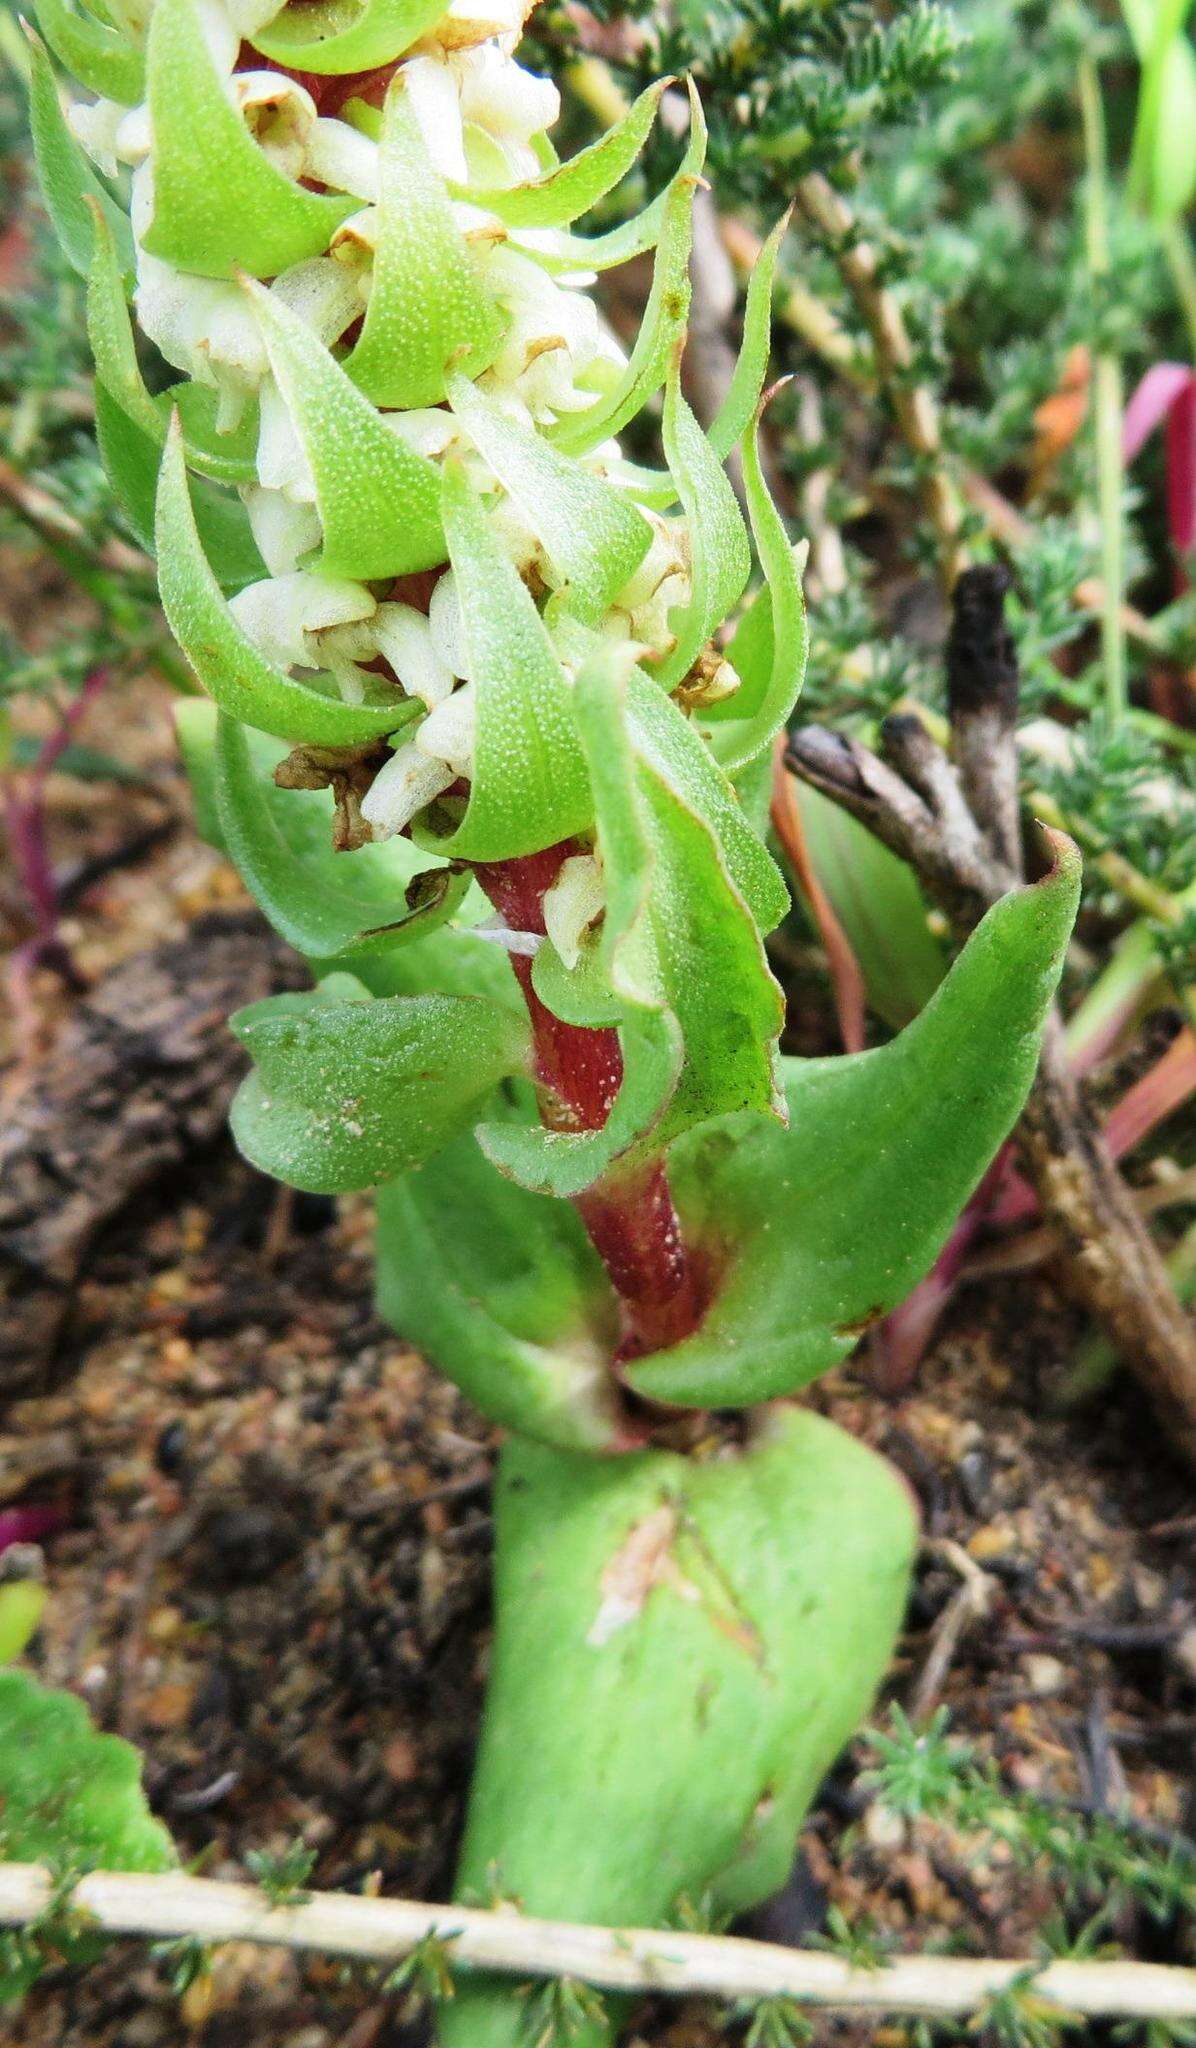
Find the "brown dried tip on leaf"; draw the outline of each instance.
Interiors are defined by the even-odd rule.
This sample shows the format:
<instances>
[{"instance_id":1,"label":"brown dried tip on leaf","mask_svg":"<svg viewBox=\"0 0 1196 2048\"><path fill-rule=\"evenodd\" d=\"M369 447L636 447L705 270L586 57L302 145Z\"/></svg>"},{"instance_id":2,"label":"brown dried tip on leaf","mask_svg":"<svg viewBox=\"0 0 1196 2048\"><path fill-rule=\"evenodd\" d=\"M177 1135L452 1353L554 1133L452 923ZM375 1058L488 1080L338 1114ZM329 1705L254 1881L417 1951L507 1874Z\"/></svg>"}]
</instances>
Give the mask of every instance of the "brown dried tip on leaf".
<instances>
[{"instance_id":1,"label":"brown dried tip on leaf","mask_svg":"<svg viewBox=\"0 0 1196 2048\"><path fill-rule=\"evenodd\" d=\"M685 710L695 710L724 700L733 695L740 686L740 679L719 648L711 645L704 650L674 693L675 701Z\"/></svg>"},{"instance_id":2,"label":"brown dried tip on leaf","mask_svg":"<svg viewBox=\"0 0 1196 2048\"><path fill-rule=\"evenodd\" d=\"M273 780L280 789L314 790L331 787L335 800L332 840L336 851L350 851L373 842L372 827L362 818L360 805L390 751L384 742L373 742L360 748L298 746L276 766Z\"/></svg>"}]
</instances>

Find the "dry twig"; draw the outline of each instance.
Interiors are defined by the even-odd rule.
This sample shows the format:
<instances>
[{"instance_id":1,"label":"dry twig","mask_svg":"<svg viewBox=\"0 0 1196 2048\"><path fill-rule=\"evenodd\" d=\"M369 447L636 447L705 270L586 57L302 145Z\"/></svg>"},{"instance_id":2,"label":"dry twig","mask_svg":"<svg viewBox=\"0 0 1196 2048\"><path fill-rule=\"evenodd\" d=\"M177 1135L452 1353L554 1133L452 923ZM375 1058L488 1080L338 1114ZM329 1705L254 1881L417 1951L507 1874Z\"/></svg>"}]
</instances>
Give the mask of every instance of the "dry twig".
<instances>
[{"instance_id":1,"label":"dry twig","mask_svg":"<svg viewBox=\"0 0 1196 2048\"><path fill-rule=\"evenodd\" d=\"M255 1887L168 1873L93 1872L74 1886L71 1903L106 1933L156 1939L192 1937L209 1944L235 1940L394 1964L430 1938L447 1944L452 1965L524 1977L571 1977L614 1991L758 2000L785 1997L820 2006L932 2014L969 2014L997 1993L1033 1976L1035 1995L1075 2014L1175 2019L1196 2017L1196 1970L1136 1962L1054 1962L926 1956L898 1956L877 1969L858 1969L839 1956L738 1938L573 1924L528 1918L509 1909L485 1910L334 1893L311 1893L303 1903L273 1906ZM32 1924L53 1903L54 1879L41 1865L0 1864L0 1924Z\"/></svg>"}]
</instances>

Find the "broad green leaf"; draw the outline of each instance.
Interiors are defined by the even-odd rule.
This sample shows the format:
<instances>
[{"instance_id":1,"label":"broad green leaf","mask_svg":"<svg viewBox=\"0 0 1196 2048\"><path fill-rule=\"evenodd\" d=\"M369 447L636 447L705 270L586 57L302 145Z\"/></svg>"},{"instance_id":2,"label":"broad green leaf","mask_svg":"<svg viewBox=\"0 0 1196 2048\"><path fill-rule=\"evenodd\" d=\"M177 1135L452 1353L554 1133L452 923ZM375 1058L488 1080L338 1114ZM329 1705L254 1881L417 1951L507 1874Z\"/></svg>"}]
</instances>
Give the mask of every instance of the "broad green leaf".
<instances>
[{"instance_id":1,"label":"broad green leaf","mask_svg":"<svg viewBox=\"0 0 1196 2048\"><path fill-rule=\"evenodd\" d=\"M98 379L95 388L97 441L104 466L122 510L135 536L150 554L155 551L155 501L163 459L161 444L136 425ZM194 488L190 512L198 533L200 550L218 587L233 592L265 576L267 571L254 540L246 513L240 501L202 479Z\"/></svg>"},{"instance_id":2,"label":"broad green leaf","mask_svg":"<svg viewBox=\"0 0 1196 2048\"><path fill-rule=\"evenodd\" d=\"M851 1351L862 1330L901 1301L932 1265L952 1226L1019 1113L1034 1074L1043 1024L1057 983L1078 899L1080 859L1068 841L1057 841L1055 867L1043 881L1008 895L990 911L927 1006L899 1037L879 1049L848 1057L783 1062L790 1120L786 1130L762 1119L739 1118L680 1140L670 1156L670 1182L690 1242L707 1249L719 1272L712 1301L697 1332L678 1346L627 1366L627 1379L643 1395L684 1406L741 1406L791 1393Z\"/></svg>"},{"instance_id":3,"label":"broad green leaf","mask_svg":"<svg viewBox=\"0 0 1196 2048\"><path fill-rule=\"evenodd\" d=\"M927 1004L947 970L944 946L931 930L927 906L912 870L850 814L818 792L799 784L795 790L811 860L863 974L870 1006L891 1030L901 1030Z\"/></svg>"},{"instance_id":4,"label":"broad green leaf","mask_svg":"<svg viewBox=\"0 0 1196 2048\"><path fill-rule=\"evenodd\" d=\"M617 434L664 384L676 345L685 334L691 294L688 266L692 239L693 194L699 181L696 173L688 172L676 177L666 192L651 288L637 339L625 371L612 390L590 408L561 420L552 434L557 445L568 454L582 455ZM692 116L704 138L700 102L692 95Z\"/></svg>"},{"instance_id":5,"label":"broad green leaf","mask_svg":"<svg viewBox=\"0 0 1196 2048\"><path fill-rule=\"evenodd\" d=\"M657 1450L606 1461L545 1447L516 1433L502 1449L496 1481L495 1627L483 1728L454 1891L457 1898L518 1897L522 1911L606 1926L677 1926L684 1902L702 1901L720 1923L776 1893L787 1881L804 1815L838 1752L868 1712L900 1628L918 1536L916 1508L898 1472L826 1418L792 1407L768 1415L742 1450L705 1460ZM527 1995L514 1981L463 1975L436 2022L444 2048L516 2048L528 2039ZM606 2048L606 2028L596 2019L573 2035L573 2048Z\"/></svg>"},{"instance_id":6,"label":"broad green leaf","mask_svg":"<svg viewBox=\"0 0 1196 2048\"><path fill-rule=\"evenodd\" d=\"M436 469L387 428L376 410L301 317L260 285L247 285L271 366L315 479L316 499L324 535L321 566L327 573L362 580L389 578L437 565L446 557L439 508L440 482Z\"/></svg>"},{"instance_id":7,"label":"broad green leaf","mask_svg":"<svg viewBox=\"0 0 1196 2048\"><path fill-rule=\"evenodd\" d=\"M449 857L482 862L517 857L569 838L587 825L593 813L585 760L574 726L569 682L533 600L510 560L501 552L482 506L458 462L444 466L444 521L477 703L471 794L457 829L442 837L424 825L415 832L419 842Z\"/></svg>"},{"instance_id":8,"label":"broad green leaf","mask_svg":"<svg viewBox=\"0 0 1196 2048\"><path fill-rule=\"evenodd\" d=\"M750 715L715 722L710 738L711 749L728 774L735 774L757 757L786 725L804 682L809 639L799 563L761 471L757 416L745 434L742 447L743 480L755 546L769 594L769 661ZM739 708L740 691L724 702L729 713Z\"/></svg>"},{"instance_id":9,"label":"broad green leaf","mask_svg":"<svg viewBox=\"0 0 1196 2048\"><path fill-rule=\"evenodd\" d=\"M154 211L143 242L147 251L194 274L227 278L238 270L267 279L305 259L323 253L336 226L360 205L356 198L312 193L279 171L259 146L230 98L205 40L197 0L155 0L147 45L147 87L154 139Z\"/></svg>"},{"instance_id":10,"label":"broad green leaf","mask_svg":"<svg viewBox=\"0 0 1196 2048\"><path fill-rule=\"evenodd\" d=\"M323 75L343 75L382 67L403 54L444 13L443 0L302 0L302 4L286 6L251 39L255 47L286 68Z\"/></svg>"},{"instance_id":11,"label":"broad green leaf","mask_svg":"<svg viewBox=\"0 0 1196 2048\"><path fill-rule=\"evenodd\" d=\"M344 854L333 847L334 800L330 790L281 789L273 782L273 771L288 750L286 743L248 727L242 729L261 801L296 866L314 876L320 893L372 895L388 890L391 912L419 873L428 869L429 857L400 836ZM476 935L469 926L492 914L489 902L475 886L456 913L459 921L449 928L423 928L423 935L353 956L352 975L375 995L481 994L505 1005L518 1019L526 1018L526 1005L503 948ZM193 794L197 830L207 843L228 854L217 799L216 752L217 706L199 697L177 703L174 713L179 742ZM335 963L316 954L308 956L317 978Z\"/></svg>"},{"instance_id":12,"label":"broad green leaf","mask_svg":"<svg viewBox=\"0 0 1196 2048\"><path fill-rule=\"evenodd\" d=\"M144 97L145 67L144 52L128 38L68 0L34 0L38 24L51 51L69 73L95 94L129 107L139 104Z\"/></svg>"},{"instance_id":13,"label":"broad green leaf","mask_svg":"<svg viewBox=\"0 0 1196 2048\"><path fill-rule=\"evenodd\" d=\"M229 716L285 740L316 745L351 746L390 734L409 721L420 707L396 696L380 678L377 699L354 705L343 701L330 675L297 680L266 658L243 631L229 607L210 568L198 533L184 463L181 436L174 430L163 457L157 500L156 533L161 598L172 632L204 689Z\"/></svg>"},{"instance_id":14,"label":"broad green leaf","mask_svg":"<svg viewBox=\"0 0 1196 2048\"><path fill-rule=\"evenodd\" d=\"M245 728L231 718L219 719L216 743L216 794L222 841L244 882L278 933L300 952L329 964L413 940L454 914L461 904L471 879L438 863L410 875L410 852L397 840L336 854L326 827L323 843L306 859L280 827L251 753Z\"/></svg>"},{"instance_id":15,"label":"broad green leaf","mask_svg":"<svg viewBox=\"0 0 1196 2048\"><path fill-rule=\"evenodd\" d=\"M527 1024L487 998L443 995L340 1001L318 994L269 998L232 1015L230 1026L249 1051L255 1065L235 1096L231 1116L232 1130L242 1152L261 1170L303 1190L336 1193L378 1185L424 1163L469 1125L478 1105L500 1080L529 1069L530 1041Z\"/></svg>"},{"instance_id":16,"label":"broad green leaf","mask_svg":"<svg viewBox=\"0 0 1196 2048\"><path fill-rule=\"evenodd\" d=\"M719 459L680 391L680 346L675 350L666 386L662 435L669 469L676 482L687 521L691 551L691 595L689 604L672 612L670 621L677 635L675 648L652 666L652 672L664 690L671 691L685 678L717 629L741 597L751 571L751 554L747 534L734 492Z\"/></svg>"},{"instance_id":17,"label":"broad green leaf","mask_svg":"<svg viewBox=\"0 0 1196 2048\"><path fill-rule=\"evenodd\" d=\"M495 1422L588 1452L618 1449L621 1426L609 1360L618 1341L618 1319L612 1290L575 1212L568 1204L527 1193L495 1172L467 1133L418 1172L381 1189L377 1198L377 1305L386 1321L462 1389L472 1403Z\"/></svg>"},{"instance_id":18,"label":"broad green leaf","mask_svg":"<svg viewBox=\"0 0 1196 2048\"><path fill-rule=\"evenodd\" d=\"M66 1867L160 1871L176 1867L178 1859L169 1834L150 1813L141 1784L141 1756L127 1741L96 1731L81 1699L43 1686L28 1671L0 1670L0 1835L6 1860Z\"/></svg>"},{"instance_id":19,"label":"broad green leaf","mask_svg":"<svg viewBox=\"0 0 1196 2048\"><path fill-rule=\"evenodd\" d=\"M93 249L87 284L87 327L98 379L137 429L151 441L164 442L172 409L179 409L188 459L195 468L217 481L233 483L256 480L257 409L250 409L235 433L221 434L216 430L217 392L186 381L155 397L150 394L140 368L115 245L105 217L94 201L88 201L93 217Z\"/></svg>"},{"instance_id":20,"label":"broad green leaf","mask_svg":"<svg viewBox=\"0 0 1196 2048\"><path fill-rule=\"evenodd\" d=\"M30 33L29 99L31 136L40 185L56 235L73 270L86 278L92 257L93 219L87 203L90 198L99 206L111 230L122 271L132 277L135 267L132 235L128 220L106 191L68 127L60 103L57 84L43 43Z\"/></svg>"},{"instance_id":21,"label":"broad green leaf","mask_svg":"<svg viewBox=\"0 0 1196 2048\"><path fill-rule=\"evenodd\" d=\"M771 305L779 252L791 218L791 206L782 216L765 241L749 280L744 312L741 347L727 392L709 431L710 444L719 458L724 459L750 428L756 416L769 360L771 331Z\"/></svg>"},{"instance_id":22,"label":"broad green leaf","mask_svg":"<svg viewBox=\"0 0 1196 2048\"><path fill-rule=\"evenodd\" d=\"M507 226L544 228L567 225L589 210L621 181L635 162L654 121L661 97L673 80L665 77L644 90L626 115L596 141L535 181L519 185L484 189L473 186L456 189L456 196L497 215Z\"/></svg>"},{"instance_id":23,"label":"broad green leaf","mask_svg":"<svg viewBox=\"0 0 1196 2048\"><path fill-rule=\"evenodd\" d=\"M388 89L380 145L380 195L371 288L361 334L345 365L349 377L375 404L404 409L434 405L444 400L449 365L475 378L494 359L506 324L495 301L482 284L477 263L456 222L447 187L432 164L399 74Z\"/></svg>"},{"instance_id":24,"label":"broad green leaf","mask_svg":"<svg viewBox=\"0 0 1196 2048\"><path fill-rule=\"evenodd\" d=\"M524 515L556 571L566 582L565 602L583 621L594 622L633 574L651 543L651 529L645 518L616 491L572 459L562 455L538 431L511 418L464 376L454 375L449 380L449 401L473 442Z\"/></svg>"}]
</instances>

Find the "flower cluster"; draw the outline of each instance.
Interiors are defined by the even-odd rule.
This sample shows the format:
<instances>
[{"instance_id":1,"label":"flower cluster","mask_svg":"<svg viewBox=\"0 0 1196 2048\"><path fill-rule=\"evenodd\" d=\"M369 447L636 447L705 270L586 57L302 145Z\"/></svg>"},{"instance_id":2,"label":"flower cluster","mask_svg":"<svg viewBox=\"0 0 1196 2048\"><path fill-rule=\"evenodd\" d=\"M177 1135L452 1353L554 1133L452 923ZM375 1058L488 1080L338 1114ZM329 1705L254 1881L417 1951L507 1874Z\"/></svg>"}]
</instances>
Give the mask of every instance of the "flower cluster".
<instances>
[{"instance_id":1,"label":"flower cluster","mask_svg":"<svg viewBox=\"0 0 1196 2048\"><path fill-rule=\"evenodd\" d=\"M203 249L187 248L161 222L155 193L173 137L150 94L131 106L104 95L69 107L69 129L107 179L127 166L135 269L134 309L141 329L198 393L210 393L214 444L246 451L237 489L264 570L230 597L234 624L271 666L291 676L330 677L343 703L360 707L381 683L404 703L403 734L358 805L356 832L378 839L402 831L447 790L468 788L474 769L478 688L452 567L430 579L330 573L318 454L272 342L274 312L357 375L357 388L377 399L376 420L412 457L438 471L455 459L486 508L491 533L541 607L569 596L572 562L491 447L504 430L534 449L534 437L591 414L627 379L628 360L586 290L594 280L566 227L534 225L535 197L554 181L548 131L560 113L557 87L522 68L512 53L523 23L509 6L454 0L400 58L360 77L283 67L267 32L279 9L271 0L160 0L198 77L232 109L252 147L293 193L312 192L343 203L315 224L319 250L283 267L256 291L246 276L208 275ZM463 283L462 332L475 338L473 396L447 403L453 363L471 352L446 331L449 355L408 376L384 360L377 331L394 313L387 210L397 202L387 153L415 158L439 235L455 256L440 289L455 275ZM626 489L619 582L610 577L589 623L652 665L679 644L672 620L693 598L687 523L639 502ZM608 436L572 458L598 486L623 488L618 440ZM567 892L591 923L602 907L591 857L582 888Z\"/></svg>"}]
</instances>

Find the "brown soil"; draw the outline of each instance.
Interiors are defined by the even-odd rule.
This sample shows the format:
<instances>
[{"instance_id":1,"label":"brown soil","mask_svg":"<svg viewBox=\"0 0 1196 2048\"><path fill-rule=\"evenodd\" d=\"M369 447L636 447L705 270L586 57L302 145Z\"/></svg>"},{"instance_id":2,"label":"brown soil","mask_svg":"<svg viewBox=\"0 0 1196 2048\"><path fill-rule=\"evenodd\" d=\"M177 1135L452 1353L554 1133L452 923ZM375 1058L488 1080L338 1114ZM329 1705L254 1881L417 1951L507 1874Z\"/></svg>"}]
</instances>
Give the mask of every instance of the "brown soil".
<instances>
[{"instance_id":1,"label":"brown soil","mask_svg":"<svg viewBox=\"0 0 1196 2048\"><path fill-rule=\"evenodd\" d=\"M210 1875L243 1875L247 1851L304 1838L318 1854L313 1883L353 1888L377 1872L386 1891L441 1898L447 1892L486 1660L491 1431L371 1313L369 1206L280 1194L220 1141L197 1152L106 1226L89 1251L65 1332L39 1389L0 1412L0 1500L57 1500L69 1522L46 1546L51 1602L33 1657L46 1679L82 1693L99 1722L142 1746L150 1797L182 1846ZM953 1542L990 1575L991 1611L960 1643L941 1690L958 1727L998 1761L1010 1785L1133 1813L1165 1830L1196 1826L1196 1573L1192 1490L1135 1394L1117 1382L1095 1406L1061 1419L1050 1406L1081 1331L1040 1274L991 1283L965 1297L910 1395L884 1402L847 1370L817 1396L839 1419L888 1451L920 1494L929 1540L891 1687L910 1701L960 1577L941 1545ZM233 2048L369 2048L409 2038L403 2004L343 1980L338 1968L240 1948L221 1952L209 1990L178 2005L164 1965L129 1946L87 1973L45 1982L0 2034L17 2048ZM808 1938L832 1901L874 1915L910 1947L964 1937L977 1949L1024 1953L1044 1916L1044 1897L1001 1862L925 1831L883 1831L855 1788L850 1758L828 1787L807 1830L797 1876L764 1925L781 1938ZM109 708L103 744L144 761L177 814L177 829L132 866L116 866L73 905L69 935L88 979L239 896L234 877L192 837L170 752L163 695L148 689ZM64 864L113 850L131 829L128 804L61 779L55 793L56 850ZM654 2040L712 2040L707 2014L653 2011L642 2026ZM50 1038L63 1027L72 1003L48 974L36 985ZM852 2040L902 2038L872 2029L838 2030Z\"/></svg>"}]
</instances>

